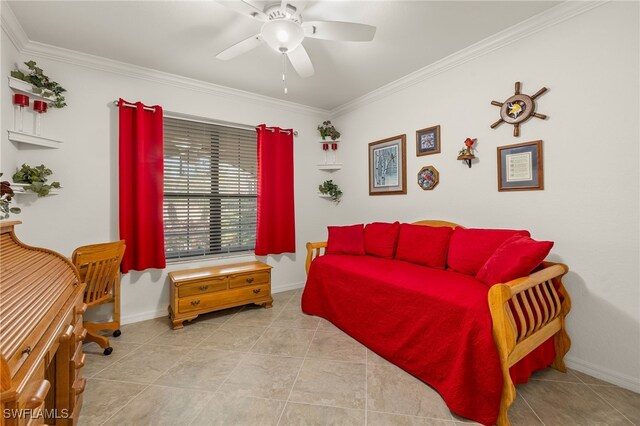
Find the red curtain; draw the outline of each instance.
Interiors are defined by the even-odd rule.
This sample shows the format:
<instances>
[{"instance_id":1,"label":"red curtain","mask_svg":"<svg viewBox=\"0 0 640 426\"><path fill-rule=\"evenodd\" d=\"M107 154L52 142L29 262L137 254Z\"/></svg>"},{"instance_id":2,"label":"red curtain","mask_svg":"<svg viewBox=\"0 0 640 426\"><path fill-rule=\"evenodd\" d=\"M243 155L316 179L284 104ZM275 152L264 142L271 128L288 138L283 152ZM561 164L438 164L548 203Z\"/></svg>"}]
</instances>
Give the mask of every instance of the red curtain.
<instances>
[{"instance_id":1,"label":"red curtain","mask_svg":"<svg viewBox=\"0 0 640 426\"><path fill-rule=\"evenodd\" d=\"M294 191L293 146L293 129L268 128L263 124L257 127L258 173L257 222L257 230L255 254L261 256L270 254L295 253L295 224Z\"/></svg>"},{"instance_id":2,"label":"red curtain","mask_svg":"<svg viewBox=\"0 0 640 426\"><path fill-rule=\"evenodd\" d=\"M166 266L164 247L163 212L163 112L160 106L146 107L141 102L134 103L135 107L125 106L129 102L119 99L119 218L120 238L126 241L126 249L121 268L123 273L133 270L144 270L148 268L162 268Z\"/></svg>"}]
</instances>

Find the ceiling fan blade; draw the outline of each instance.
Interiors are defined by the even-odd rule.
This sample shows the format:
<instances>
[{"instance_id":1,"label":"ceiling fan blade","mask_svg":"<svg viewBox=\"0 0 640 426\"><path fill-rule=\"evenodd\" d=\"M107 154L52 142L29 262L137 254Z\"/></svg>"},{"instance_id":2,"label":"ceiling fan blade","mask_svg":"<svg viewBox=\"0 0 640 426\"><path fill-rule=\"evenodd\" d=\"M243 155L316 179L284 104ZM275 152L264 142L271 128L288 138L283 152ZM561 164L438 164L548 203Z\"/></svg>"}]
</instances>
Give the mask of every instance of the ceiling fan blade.
<instances>
[{"instance_id":1,"label":"ceiling fan blade","mask_svg":"<svg viewBox=\"0 0 640 426\"><path fill-rule=\"evenodd\" d=\"M308 4L310 0L289 0L288 4L296 8L296 13L295 11L294 16L300 16Z\"/></svg>"},{"instance_id":2,"label":"ceiling fan blade","mask_svg":"<svg viewBox=\"0 0 640 426\"><path fill-rule=\"evenodd\" d=\"M330 21L309 21L302 24L306 37L329 40L346 41L369 41L373 40L376 31L376 27L368 25L348 22Z\"/></svg>"},{"instance_id":3,"label":"ceiling fan blade","mask_svg":"<svg viewBox=\"0 0 640 426\"><path fill-rule=\"evenodd\" d=\"M222 5L231 9L243 15L248 16L257 20L264 22L268 20L268 18L264 11L256 7L250 3L243 0L236 0L226 1L218 0L217 2Z\"/></svg>"},{"instance_id":4,"label":"ceiling fan blade","mask_svg":"<svg viewBox=\"0 0 640 426\"><path fill-rule=\"evenodd\" d=\"M257 47L263 43L262 35L258 34L248 38L238 43L237 43L221 52L216 56L217 59L226 60L232 59L245 53Z\"/></svg>"},{"instance_id":5,"label":"ceiling fan blade","mask_svg":"<svg viewBox=\"0 0 640 426\"><path fill-rule=\"evenodd\" d=\"M311 77L315 73L314 68L304 46L300 45L295 49L286 53L292 65L300 77L303 78Z\"/></svg>"}]
</instances>

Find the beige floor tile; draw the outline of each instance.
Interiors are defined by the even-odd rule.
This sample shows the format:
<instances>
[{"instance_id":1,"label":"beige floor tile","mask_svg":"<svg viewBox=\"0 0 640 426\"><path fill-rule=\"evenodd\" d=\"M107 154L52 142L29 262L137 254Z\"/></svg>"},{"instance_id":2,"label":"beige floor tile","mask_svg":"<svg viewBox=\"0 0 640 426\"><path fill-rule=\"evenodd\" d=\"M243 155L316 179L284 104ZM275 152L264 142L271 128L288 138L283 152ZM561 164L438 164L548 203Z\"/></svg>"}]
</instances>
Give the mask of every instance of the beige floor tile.
<instances>
[{"instance_id":1,"label":"beige floor tile","mask_svg":"<svg viewBox=\"0 0 640 426\"><path fill-rule=\"evenodd\" d=\"M367 363L369 364L390 365L391 365L391 363L374 352L367 348Z\"/></svg>"},{"instance_id":2,"label":"beige floor tile","mask_svg":"<svg viewBox=\"0 0 640 426\"><path fill-rule=\"evenodd\" d=\"M599 379L578 371L576 370L571 370L574 375L582 382L586 384L594 385L611 386L616 386L612 384L603 380Z\"/></svg>"},{"instance_id":3,"label":"beige floor tile","mask_svg":"<svg viewBox=\"0 0 640 426\"><path fill-rule=\"evenodd\" d=\"M240 306L239 307L235 307L221 310L199 315L197 318L189 322L185 322L185 325L208 324L216 324L220 325L224 323L241 310L244 307Z\"/></svg>"},{"instance_id":4,"label":"beige floor tile","mask_svg":"<svg viewBox=\"0 0 640 426\"><path fill-rule=\"evenodd\" d=\"M184 328L173 330L174 329L169 329L147 342L148 344L152 344L170 346L197 346L217 329L221 326L213 322L197 322L199 323L185 324Z\"/></svg>"},{"instance_id":5,"label":"beige floor tile","mask_svg":"<svg viewBox=\"0 0 640 426\"><path fill-rule=\"evenodd\" d=\"M294 290L290 290L283 292L276 293L272 293L272 296L274 304L285 305L289 302L296 293L297 292L294 288Z\"/></svg>"},{"instance_id":6,"label":"beige floor tile","mask_svg":"<svg viewBox=\"0 0 640 426\"><path fill-rule=\"evenodd\" d=\"M96 375L96 377L106 379L140 383L151 383L159 377L171 367L184 355L193 348L150 345L143 345L134 352L123 358Z\"/></svg>"},{"instance_id":7,"label":"beige floor tile","mask_svg":"<svg viewBox=\"0 0 640 426\"><path fill-rule=\"evenodd\" d=\"M235 396L248 396L283 400L287 399L299 370L302 364L303 360L299 358L282 357L259 354L247 354L219 390L217 394L227 394Z\"/></svg>"},{"instance_id":8,"label":"beige floor tile","mask_svg":"<svg viewBox=\"0 0 640 426\"><path fill-rule=\"evenodd\" d=\"M262 307L251 305L252 306L247 306L232 317L224 324L224 326L229 325L254 326L269 326L282 310L282 307L275 306L268 309Z\"/></svg>"},{"instance_id":9,"label":"beige floor tile","mask_svg":"<svg viewBox=\"0 0 640 426\"><path fill-rule=\"evenodd\" d=\"M365 413L363 409L352 409L314 405L288 402L279 424L279 426L322 425L362 426L364 423Z\"/></svg>"},{"instance_id":10,"label":"beige floor tile","mask_svg":"<svg viewBox=\"0 0 640 426\"><path fill-rule=\"evenodd\" d=\"M306 353L314 334L314 330L295 329L289 328L269 327L256 343L251 350L251 352L286 356L303 357Z\"/></svg>"},{"instance_id":11,"label":"beige floor tile","mask_svg":"<svg viewBox=\"0 0 640 426\"><path fill-rule=\"evenodd\" d=\"M263 426L276 425L286 402L258 398L242 397L236 397L217 394L195 420L190 424L194 426L214 425L219 426Z\"/></svg>"},{"instance_id":12,"label":"beige floor tile","mask_svg":"<svg viewBox=\"0 0 640 426\"><path fill-rule=\"evenodd\" d=\"M566 382L581 383L580 379L570 370L565 373L559 371L549 367L548 368L534 372L530 378L532 380L555 381Z\"/></svg>"},{"instance_id":13,"label":"beige floor tile","mask_svg":"<svg viewBox=\"0 0 640 426\"><path fill-rule=\"evenodd\" d=\"M319 321L318 331L327 332L332 332L336 333L345 334L342 330L337 327L332 323L324 318L318 317L320 322Z\"/></svg>"},{"instance_id":14,"label":"beige floor tile","mask_svg":"<svg viewBox=\"0 0 640 426\"><path fill-rule=\"evenodd\" d=\"M633 392L629 390L617 387L605 386L590 385L590 388L603 398L616 409L619 411L636 425L640 425L640 394Z\"/></svg>"},{"instance_id":15,"label":"beige floor tile","mask_svg":"<svg viewBox=\"0 0 640 426\"><path fill-rule=\"evenodd\" d=\"M424 383L395 366L390 365L369 364L368 369L368 408L375 411L388 412L398 414L447 420L452 420L447 407L438 393Z\"/></svg>"},{"instance_id":16,"label":"beige floor tile","mask_svg":"<svg viewBox=\"0 0 640 426\"><path fill-rule=\"evenodd\" d=\"M286 306L272 324L272 326L281 327L307 329L315 330L317 328L319 321L318 317L307 315L302 312L299 307L292 307Z\"/></svg>"},{"instance_id":17,"label":"beige floor tile","mask_svg":"<svg viewBox=\"0 0 640 426\"><path fill-rule=\"evenodd\" d=\"M114 341L122 342L141 343L145 343L162 333L170 329L170 323L168 317L164 317L130 324L122 325L120 329L122 334L117 338L113 338Z\"/></svg>"},{"instance_id":18,"label":"beige floor tile","mask_svg":"<svg viewBox=\"0 0 640 426\"><path fill-rule=\"evenodd\" d=\"M290 396L290 401L295 402L351 408L365 408L365 394L366 366L362 364L340 362L325 360L306 359L301 369Z\"/></svg>"},{"instance_id":19,"label":"beige floor tile","mask_svg":"<svg viewBox=\"0 0 640 426\"><path fill-rule=\"evenodd\" d=\"M369 411L367 414L367 425L370 426L428 426L453 425L452 421L419 417Z\"/></svg>"},{"instance_id":20,"label":"beige floor tile","mask_svg":"<svg viewBox=\"0 0 640 426\"><path fill-rule=\"evenodd\" d=\"M83 344L83 351L86 355L85 364L83 371L83 376L87 378L92 377L141 346L142 345L124 342L112 340L110 344L114 351L110 355L106 356L103 353L103 349L95 343L91 343Z\"/></svg>"},{"instance_id":21,"label":"beige floor tile","mask_svg":"<svg viewBox=\"0 0 640 426\"><path fill-rule=\"evenodd\" d=\"M266 327L252 326L241 326L225 325L213 331L202 343L201 346L204 347L244 352L248 352L266 329Z\"/></svg>"},{"instance_id":22,"label":"beige floor tile","mask_svg":"<svg viewBox=\"0 0 640 426\"><path fill-rule=\"evenodd\" d=\"M587 385L564 382L538 381L531 381L525 386L520 387L518 391L529 404L546 426L594 425L598 424L611 426L618 425L628 425L632 424L617 411L591 391Z\"/></svg>"},{"instance_id":23,"label":"beige floor tile","mask_svg":"<svg viewBox=\"0 0 640 426\"><path fill-rule=\"evenodd\" d=\"M155 381L154 384L211 391L216 391L241 360L242 355L233 352L223 351L205 348L195 348L181 359L179 363L173 366Z\"/></svg>"},{"instance_id":24,"label":"beige floor tile","mask_svg":"<svg viewBox=\"0 0 640 426\"><path fill-rule=\"evenodd\" d=\"M125 426L161 426L165 425L169 426L188 425L210 402L215 396L214 394L193 390L156 386L152 385L147 388L108 421L104 425Z\"/></svg>"},{"instance_id":25,"label":"beige floor tile","mask_svg":"<svg viewBox=\"0 0 640 426\"><path fill-rule=\"evenodd\" d=\"M343 333L338 334L334 332L323 332L317 331L314 337L307 353L307 357L351 362L364 363L366 360L366 348L361 344L349 336Z\"/></svg>"},{"instance_id":26,"label":"beige floor tile","mask_svg":"<svg viewBox=\"0 0 640 426\"><path fill-rule=\"evenodd\" d=\"M511 406L508 413L508 417L512 426L539 426L543 425L540 420L525 401L519 393ZM454 420L459 423L479 425L480 424L473 421L459 416L453 413L451 413ZM518 389L522 386L528 386L526 385L520 385Z\"/></svg>"},{"instance_id":27,"label":"beige floor tile","mask_svg":"<svg viewBox=\"0 0 640 426\"><path fill-rule=\"evenodd\" d=\"M98 426L102 424L144 389L147 385L108 381L96 379L88 379L86 385L83 395L83 404L79 419L79 424L85 426Z\"/></svg>"}]
</instances>

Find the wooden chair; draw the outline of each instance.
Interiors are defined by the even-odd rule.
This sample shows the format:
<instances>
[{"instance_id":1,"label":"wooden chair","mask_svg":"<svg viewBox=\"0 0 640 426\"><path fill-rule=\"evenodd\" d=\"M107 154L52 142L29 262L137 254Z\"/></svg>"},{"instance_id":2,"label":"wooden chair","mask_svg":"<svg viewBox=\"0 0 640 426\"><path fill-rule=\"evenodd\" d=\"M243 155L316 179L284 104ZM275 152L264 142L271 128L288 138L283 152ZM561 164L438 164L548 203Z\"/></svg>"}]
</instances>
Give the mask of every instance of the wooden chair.
<instances>
[{"instance_id":1,"label":"wooden chair","mask_svg":"<svg viewBox=\"0 0 640 426\"><path fill-rule=\"evenodd\" d=\"M120 329L120 266L125 250L125 242L121 241L83 246L78 248L73 252L72 261L78 270L82 281L86 283L86 290L84 294L84 302L89 307L112 302L114 303L113 321L103 323L85 322L84 327L87 331L85 342L94 342L104 349L104 355L110 355L113 349L109 345L108 338L97 333L102 330L113 330L113 336L117 337L121 334Z\"/></svg>"}]
</instances>

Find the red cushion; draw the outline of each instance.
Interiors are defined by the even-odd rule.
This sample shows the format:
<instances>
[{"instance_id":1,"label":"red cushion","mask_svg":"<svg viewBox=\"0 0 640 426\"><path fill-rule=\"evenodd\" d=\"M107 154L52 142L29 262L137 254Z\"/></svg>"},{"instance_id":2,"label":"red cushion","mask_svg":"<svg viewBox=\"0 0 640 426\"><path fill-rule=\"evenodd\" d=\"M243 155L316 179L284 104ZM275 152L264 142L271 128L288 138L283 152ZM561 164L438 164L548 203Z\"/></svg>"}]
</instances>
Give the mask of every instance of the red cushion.
<instances>
[{"instance_id":1,"label":"red cushion","mask_svg":"<svg viewBox=\"0 0 640 426\"><path fill-rule=\"evenodd\" d=\"M530 236L529 232L525 231L498 229L465 229L459 227L455 229L451 238L447 259L447 267L452 270L470 275L476 275L480 269L489 258L502 243L514 235Z\"/></svg>"},{"instance_id":2,"label":"red cushion","mask_svg":"<svg viewBox=\"0 0 640 426\"><path fill-rule=\"evenodd\" d=\"M435 227L419 225L405 224L401 224L398 240L398 244L395 256L396 259L402 260L435 268L444 269L450 239L453 232L452 228L446 227Z\"/></svg>"},{"instance_id":3,"label":"red cushion","mask_svg":"<svg viewBox=\"0 0 640 426\"><path fill-rule=\"evenodd\" d=\"M344 226L328 226L328 240L325 254L340 254L363 255L365 254L364 245L364 224L356 224L358 225Z\"/></svg>"},{"instance_id":4,"label":"red cushion","mask_svg":"<svg viewBox=\"0 0 640 426\"><path fill-rule=\"evenodd\" d=\"M392 259L395 251L400 225L397 221L393 223L374 222L366 225L364 229L364 244L366 254L387 259Z\"/></svg>"},{"instance_id":5,"label":"red cushion","mask_svg":"<svg viewBox=\"0 0 640 426\"><path fill-rule=\"evenodd\" d=\"M504 283L520 277L527 276L539 265L540 265L549 253L554 243L550 241L536 241L526 236L515 235L504 242L493 254L480 269L476 276L477 279L490 286L497 283Z\"/></svg>"}]
</instances>

